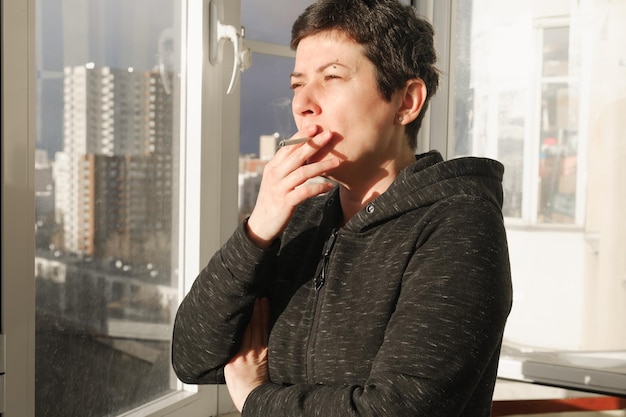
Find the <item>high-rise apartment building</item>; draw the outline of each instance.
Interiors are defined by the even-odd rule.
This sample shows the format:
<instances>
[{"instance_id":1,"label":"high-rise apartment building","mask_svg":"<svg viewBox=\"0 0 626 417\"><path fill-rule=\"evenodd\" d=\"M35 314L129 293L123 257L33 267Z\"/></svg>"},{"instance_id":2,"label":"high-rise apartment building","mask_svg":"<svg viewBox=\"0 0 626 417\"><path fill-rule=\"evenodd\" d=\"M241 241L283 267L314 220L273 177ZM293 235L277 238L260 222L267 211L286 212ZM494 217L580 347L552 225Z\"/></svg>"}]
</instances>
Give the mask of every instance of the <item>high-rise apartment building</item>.
<instances>
[{"instance_id":1,"label":"high-rise apartment building","mask_svg":"<svg viewBox=\"0 0 626 417\"><path fill-rule=\"evenodd\" d=\"M56 207L57 221L63 225L64 248L68 251L106 259L119 259L131 263L152 263L168 269L172 223L173 167L173 134L172 97L165 91L159 72L136 72L131 69L116 69L88 64L84 66L66 68L64 74L64 108L63 151L55 156Z\"/></svg>"}]
</instances>

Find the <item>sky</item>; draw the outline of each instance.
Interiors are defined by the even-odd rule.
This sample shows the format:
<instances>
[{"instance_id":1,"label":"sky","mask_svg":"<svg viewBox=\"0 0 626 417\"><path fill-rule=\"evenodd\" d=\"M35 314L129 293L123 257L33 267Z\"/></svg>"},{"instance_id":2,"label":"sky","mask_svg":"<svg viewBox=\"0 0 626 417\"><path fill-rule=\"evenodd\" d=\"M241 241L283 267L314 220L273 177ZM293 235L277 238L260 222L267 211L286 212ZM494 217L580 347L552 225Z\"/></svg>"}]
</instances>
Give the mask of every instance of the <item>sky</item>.
<instances>
[{"instance_id":1,"label":"sky","mask_svg":"<svg viewBox=\"0 0 626 417\"><path fill-rule=\"evenodd\" d=\"M97 66L107 66L117 68L133 67L136 71L149 71L158 64L158 38L168 28L173 27L178 0L36 0L38 30L36 55L39 93L37 147L48 150L50 156L62 149L63 101L63 68L92 62ZM278 133L288 135L295 133L290 108L289 74L293 64L289 59L254 54L253 67L241 76L241 153L258 153L258 139L260 135ZM286 0L270 2L263 0L242 0L242 23L246 28L246 38L285 45L289 44L291 24L312 0Z\"/></svg>"},{"instance_id":2,"label":"sky","mask_svg":"<svg viewBox=\"0 0 626 417\"><path fill-rule=\"evenodd\" d=\"M62 150L63 120L63 67L83 65L91 61L98 66L107 66L117 68L127 68L131 66L140 71L151 70L158 62L158 42L160 34L173 25L175 0L36 0L37 37L36 42L37 83L39 102L38 107L37 148L47 150L51 157L55 151Z\"/></svg>"},{"instance_id":3,"label":"sky","mask_svg":"<svg viewBox=\"0 0 626 417\"><path fill-rule=\"evenodd\" d=\"M92 62L97 66L120 68L132 67L137 71L148 71L157 66L159 37L174 26L180 6L179 0L36 0L38 30L36 55L39 93L37 143L38 149L46 149L51 157L62 148L63 102L63 68ZM292 59L253 54L251 67L241 77L241 154L258 153L259 136L278 133L282 136L290 136L296 132L291 112L291 91L289 87L289 75L293 68ZM241 0L241 23L246 29L246 39L288 45L293 21L314 0Z\"/></svg>"}]
</instances>

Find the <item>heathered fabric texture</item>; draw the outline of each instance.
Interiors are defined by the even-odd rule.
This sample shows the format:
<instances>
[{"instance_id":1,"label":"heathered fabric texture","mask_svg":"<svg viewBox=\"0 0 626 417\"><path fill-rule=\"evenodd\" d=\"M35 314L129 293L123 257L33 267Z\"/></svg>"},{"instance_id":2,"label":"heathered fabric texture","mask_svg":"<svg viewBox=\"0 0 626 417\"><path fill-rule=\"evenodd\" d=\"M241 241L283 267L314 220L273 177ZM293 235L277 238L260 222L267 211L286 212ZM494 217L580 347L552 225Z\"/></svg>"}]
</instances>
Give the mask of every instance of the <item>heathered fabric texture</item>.
<instances>
[{"instance_id":1,"label":"heathered fabric texture","mask_svg":"<svg viewBox=\"0 0 626 417\"><path fill-rule=\"evenodd\" d=\"M248 396L242 415L281 417L311 416L330 417L369 416L419 417L489 416L504 325L511 307L512 296L508 252L501 211L503 166L498 162L481 158L462 158L443 162L437 151L417 156L414 164L402 171L391 187L344 225L337 229L341 215L337 191L311 199L299 206L283 236L268 250L257 249L247 238L242 224L209 262L178 310L173 337L173 366L180 379L187 383L223 383L223 366L238 349L238 340L250 317L255 297L270 296L272 329L269 344L270 382L259 387ZM318 291L320 277L323 271L325 279ZM330 255L324 257L325 245Z\"/></svg>"}]
</instances>

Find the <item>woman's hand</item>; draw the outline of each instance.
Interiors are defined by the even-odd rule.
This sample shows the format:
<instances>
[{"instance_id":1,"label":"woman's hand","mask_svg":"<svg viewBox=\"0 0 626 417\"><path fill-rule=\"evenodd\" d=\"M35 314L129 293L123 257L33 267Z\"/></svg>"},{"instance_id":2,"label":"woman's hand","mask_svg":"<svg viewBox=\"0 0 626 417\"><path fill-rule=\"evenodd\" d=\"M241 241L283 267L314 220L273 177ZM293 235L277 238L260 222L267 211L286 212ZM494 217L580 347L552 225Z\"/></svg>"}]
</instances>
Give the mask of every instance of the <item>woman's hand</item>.
<instances>
[{"instance_id":1,"label":"woman's hand","mask_svg":"<svg viewBox=\"0 0 626 417\"><path fill-rule=\"evenodd\" d=\"M305 143L281 148L265 168L256 204L247 222L247 232L249 236L256 245L263 248L269 247L274 239L280 235L286 226L294 211L296 206L311 197L330 191L334 184L327 182L321 182L305 184L307 180L320 176L337 167L340 163L340 159L332 158L307 165L307 160L314 155L332 139L332 133L326 130L318 134L318 126L311 126L298 136L305 135L312 138Z\"/></svg>"},{"instance_id":2,"label":"woman's hand","mask_svg":"<svg viewBox=\"0 0 626 417\"><path fill-rule=\"evenodd\" d=\"M268 360L269 316L269 303L266 297L255 301L251 319L244 333L240 350L225 366L224 373L228 390L232 400L237 409L241 412L248 396L255 388L269 381Z\"/></svg>"}]
</instances>

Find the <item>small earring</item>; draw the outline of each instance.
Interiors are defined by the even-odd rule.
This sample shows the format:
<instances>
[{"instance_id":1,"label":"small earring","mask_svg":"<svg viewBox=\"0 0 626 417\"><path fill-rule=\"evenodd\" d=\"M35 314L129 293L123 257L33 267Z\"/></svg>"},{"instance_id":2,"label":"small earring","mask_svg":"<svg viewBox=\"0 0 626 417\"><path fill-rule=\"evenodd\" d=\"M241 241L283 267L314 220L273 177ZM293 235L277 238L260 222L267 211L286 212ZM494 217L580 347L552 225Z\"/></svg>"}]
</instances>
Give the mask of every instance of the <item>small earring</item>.
<instances>
[{"instance_id":1,"label":"small earring","mask_svg":"<svg viewBox=\"0 0 626 417\"><path fill-rule=\"evenodd\" d=\"M399 122L402 122L403 120L403 116L399 116L398 119Z\"/></svg>"}]
</instances>

